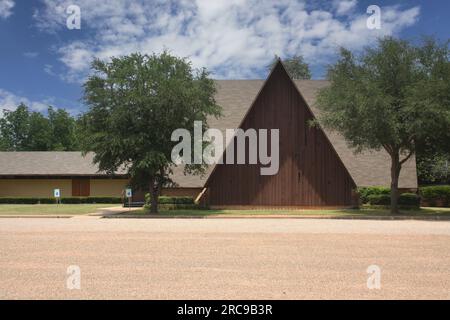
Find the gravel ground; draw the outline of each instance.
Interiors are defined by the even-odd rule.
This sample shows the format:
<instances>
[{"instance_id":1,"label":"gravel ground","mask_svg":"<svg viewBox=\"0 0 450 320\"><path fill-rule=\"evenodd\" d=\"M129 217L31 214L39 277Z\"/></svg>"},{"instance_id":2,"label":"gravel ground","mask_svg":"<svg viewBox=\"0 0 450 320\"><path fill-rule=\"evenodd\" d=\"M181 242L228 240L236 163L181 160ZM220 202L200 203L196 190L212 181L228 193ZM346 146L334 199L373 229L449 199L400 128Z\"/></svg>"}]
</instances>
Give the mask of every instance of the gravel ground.
<instances>
[{"instance_id":1,"label":"gravel ground","mask_svg":"<svg viewBox=\"0 0 450 320\"><path fill-rule=\"evenodd\" d=\"M76 217L68 219L0 219L0 298L9 299L240 299L450 299L450 221L399 221L260 219L103 219L93 217ZM79 266L81 273L81 289L67 289L67 268L72 265ZM378 265L381 271L381 288L369 290L367 286L369 265Z\"/></svg>"}]
</instances>

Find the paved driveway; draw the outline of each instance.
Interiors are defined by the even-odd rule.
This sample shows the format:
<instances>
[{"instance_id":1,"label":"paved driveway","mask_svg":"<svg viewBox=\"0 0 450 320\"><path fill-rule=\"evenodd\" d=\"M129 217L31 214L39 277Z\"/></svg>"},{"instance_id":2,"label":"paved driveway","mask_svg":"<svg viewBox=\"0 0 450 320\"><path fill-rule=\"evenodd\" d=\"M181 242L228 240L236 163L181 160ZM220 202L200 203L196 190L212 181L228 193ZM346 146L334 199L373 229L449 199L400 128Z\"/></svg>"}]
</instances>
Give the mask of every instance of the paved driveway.
<instances>
[{"instance_id":1,"label":"paved driveway","mask_svg":"<svg viewBox=\"0 0 450 320\"><path fill-rule=\"evenodd\" d=\"M81 217L68 219L0 219L0 298L101 298L198 299L286 299L407 298L450 298L450 222L428 221L368 221L346 220L252 219L104 219ZM371 265L379 266L381 273L380 282L381 288L369 290L367 286L367 268ZM69 290L66 286L76 287L78 266L80 273L80 289Z\"/></svg>"}]
</instances>

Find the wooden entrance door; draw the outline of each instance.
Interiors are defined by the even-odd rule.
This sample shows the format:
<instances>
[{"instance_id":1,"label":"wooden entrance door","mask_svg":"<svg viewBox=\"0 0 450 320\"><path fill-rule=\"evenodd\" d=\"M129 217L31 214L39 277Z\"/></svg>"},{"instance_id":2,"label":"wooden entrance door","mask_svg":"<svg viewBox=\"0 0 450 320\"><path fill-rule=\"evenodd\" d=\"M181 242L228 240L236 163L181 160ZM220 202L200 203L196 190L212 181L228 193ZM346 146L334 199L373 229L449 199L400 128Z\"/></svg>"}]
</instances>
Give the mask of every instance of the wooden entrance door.
<instances>
[{"instance_id":1,"label":"wooden entrance door","mask_svg":"<svg viewBox=\"0 0 450 320\"><path fill-rule=\"evenodd\" d=\"M90 179L72 179L72 196L76 197L81 196L90 196Z\"/></svg>"}]
</instances>

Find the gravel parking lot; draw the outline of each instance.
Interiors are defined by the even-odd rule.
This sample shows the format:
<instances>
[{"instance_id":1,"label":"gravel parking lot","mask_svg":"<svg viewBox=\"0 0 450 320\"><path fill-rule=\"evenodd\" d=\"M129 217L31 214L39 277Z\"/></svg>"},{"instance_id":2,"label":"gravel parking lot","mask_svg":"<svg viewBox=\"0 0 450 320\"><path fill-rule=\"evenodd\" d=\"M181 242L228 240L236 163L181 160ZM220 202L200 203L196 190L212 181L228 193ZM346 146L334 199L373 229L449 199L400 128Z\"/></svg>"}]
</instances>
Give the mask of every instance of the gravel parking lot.
<instances>
[{"instance_id":1,"label":"gravel parking lot","mask_svg":"<svg viewBox=\"0 0 450 320\"><path fill-rule=\"evenodd\" d=\"M76 217L71 219L39 218L0 219L0 299L113 299L349 299L450 299L450 221L394 221L283 219L101 219L94 217ZM367 267L375 265L381 269L380 289L367 289ZM68 289L67 283L74 275L70 266L78 266L80 271L80 289Z\"/></svg>"}]
</instances>

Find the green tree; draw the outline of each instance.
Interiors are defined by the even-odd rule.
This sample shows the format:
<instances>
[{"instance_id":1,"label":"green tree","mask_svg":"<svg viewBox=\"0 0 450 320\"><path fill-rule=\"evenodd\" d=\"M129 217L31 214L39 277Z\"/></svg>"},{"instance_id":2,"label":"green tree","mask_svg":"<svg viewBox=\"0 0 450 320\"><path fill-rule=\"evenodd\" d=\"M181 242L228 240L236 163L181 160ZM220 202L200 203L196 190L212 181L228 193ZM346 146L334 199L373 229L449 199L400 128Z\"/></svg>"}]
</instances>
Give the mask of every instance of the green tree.
<instances>
[{"instance_id":1,"label":"green tree","mask_svg":"<svg viewBox=\"0 0 450 320\"><path fill-rule=\"evenodd\" d=\"M28 108L25 104L21 103L14 111L4 110L3 118L0 118L0 133L3 147L5 151L22 151L27 150L29 141L29 121L30 113Z\"/></svg>"},{"instance_id":2,"label":"green tree","mask_svg":"<svg viewBox=\"0 0 450 320\"><path fill-rule=\"evenodd\" d=\"M398 180L402 165L416 152L416 145L428 140L433 141L439 140L442 132L448 132L450 127L450 71L448 43L441 44L432 39L426 39L418 45L402 40L387 37L378 40L377 45L366 49L357 57L344 48L337 63L329 67L328 74L331 85L320 92L318 98L318 105L322 112L319 121L325 126L340 132L357 152L367 149L384 149L391 157L391 213L398 213Z\"/></svg>"},{"instance_id":3,"label":"green tree","mask_svg":"<svg viewBox=\"0 0 450 320\"><path fill-rule=\"evenodd\" d=\"M304 60L303 56L299 55L294 55L294 56L283 59L276 55L268 67L269 70L273 70L272 69L280 59L282 60L283 64L292 79L296 80L311 79L311 73L308 64Z\"/></svg>"},{"instance_id":4,"label":"green tree","mask_svg":"<svg viewBox=\"0 0 450 320\"><path fill-rule=\"evenodd\" d=\"M52 150L52 134L53 134L50 122L48 118L44 117L41 113L37 112L33 112L29 114L28 122L27 143L23 150L30 151L47 151Z\"/></svg>"},{"instance_id":5,"label":"green tree","mask_svg":"<svg viewBox=\"0 0 450 320\"><path fill-rule=\"evenodd\" d=\"M188 61L163 52L159 55L144 55L137 53L118 58L112 58L111 62L94 61L91 66L95 72L84 84L85 101L89 108L82 121L86 134L83 144L84 151L93 151L95 155L94 160L102 171L112 172L123 166L128 170L133 186L148 189L151 195L151 212L158 212L158 198L162 187L170 183L170 174L174 164L171 159L171 151L176 142L171 141L172 132L176 129L183 128L193 132L194 120L202 121L204 128L208 127L206 121L208 115L220 116L220 108L214 101L215 86L205 69L195 71ZM186 165L185 170L194 174L201 174L205 169L200 165Z\"/></svg>"},{"instance_id":6,"label":"green tree","mask_svg":"<svg viewBox=\"0 0 450 320\"><path fill-rule=\"evenodd\" d=\"M64 151L70 151L79 150L79 145L77 137L81 135L81 130L77 124L76 119L71 116L68 112L62 109L55 110L51 107L48 108L48 115L47 117L39 112L32 111L24 104L20 104L14 111L5 110L4 115L0 120L0 150L9 151L53 151L57 150Z\"/></svg>"},{"instance_id":7,"label":"green tree","mask_svg":"<svg viewBox=\"0 0 450 320\"><path fill-rule=\"evenodd\" d=\"M56 109L56 110L49 106L48 111L48 118L52 129L51 150L68 151L76 150L80 150L80 147L78 138L80 133L76 131L79 130L76 119L69 114L66 110L62 109Z\"/></svg>"}]
</instances>

